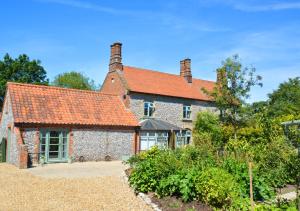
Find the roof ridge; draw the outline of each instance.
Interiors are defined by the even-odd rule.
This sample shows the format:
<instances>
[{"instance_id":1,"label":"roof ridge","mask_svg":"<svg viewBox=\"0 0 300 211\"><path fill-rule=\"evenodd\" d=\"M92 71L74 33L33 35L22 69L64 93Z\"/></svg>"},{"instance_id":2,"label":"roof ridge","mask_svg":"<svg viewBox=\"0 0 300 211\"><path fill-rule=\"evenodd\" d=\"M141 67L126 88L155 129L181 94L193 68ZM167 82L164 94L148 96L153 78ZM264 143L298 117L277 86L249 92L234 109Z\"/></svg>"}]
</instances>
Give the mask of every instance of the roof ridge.
<instances>
[{"instance_id":1,"label":"roof ridge","mask_svg":"<svg viewBox=\"0 0 300 211\"><path fill-rule=\"evenodd\" d=\"M169 75L174 76L181 77L181 76L176 74L164 72L156 70L149 69L137 67L133 66L125 65L123 66L126 67L138 69L142 70L147 71L155 72ZM214 81L208 80L198 78L194 78L194 76L192 79L200 80L205 81L216 83Z\"/></svg>"},{"instance_id":2,"label":"roof ridge","mask_svg":"<svg viewBox=\"0 0 300 211\"><path fill-rule=\"evenodd\" d=\"M123 66L126 67L138 69L152 72L156 72L164 74L166 74L174 76L180 77L180 75L178 75L170 73L162 72L157 70L153 70L144 68L137 67L125 65Z\"/></svg>"},{"instance_id":3,"label":"roof ridge","mask_svg":"<svg viewBox=\"0 0 300 211\"><path fill-rule=\"evenodd\" d=\"M50 85L34 84L25 83L13 82L7 82L8 85L12 84L13 85L23 86L39 88L45 88L61 90L65 90L79 92L85 92L104 95L119 96L114 94L108 93L104 93L99 91L93 90L85 90L72 88L68 88L55 86Z\"/></svg>"},{"instance_id":4,"label":"roof ridge","mask_svg":"<svg viewBox=\"0 0 300 211\"><path fill-rule=\"evenodd\" d=\"M199 80L213 83L217 83L215 81L203 79L194 78L192 79Z\"/></svg>"}]
</instances>

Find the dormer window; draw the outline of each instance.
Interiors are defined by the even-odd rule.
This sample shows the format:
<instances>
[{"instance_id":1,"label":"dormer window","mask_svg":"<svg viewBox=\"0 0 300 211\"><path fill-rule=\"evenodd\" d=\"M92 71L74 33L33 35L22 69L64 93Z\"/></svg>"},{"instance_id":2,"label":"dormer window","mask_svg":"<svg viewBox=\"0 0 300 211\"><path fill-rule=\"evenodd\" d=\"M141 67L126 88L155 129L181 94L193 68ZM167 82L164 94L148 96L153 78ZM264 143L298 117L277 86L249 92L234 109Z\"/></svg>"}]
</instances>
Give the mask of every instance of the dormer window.
<instances>
[{"instance_id":1,"label":"dormer window","mask_svg":"<svg viewBox=\"0 0 300 211\"><path fill-rule=\"evenodd\" d=\"M183 119L187 119L190 120L191 118L191 106L189 105L184 105L183 108Z\"/></svg>"},{"instance_id":2,"label":"dormer window","mask_svg":"<svg viewBox=\"0 0 300 211\"><path fill-rule=\"evenodd\" d=\"M152 102L144 102L144 116L147 117L152 117L154 112L154 103Z\"/></svg>"}]
</instances>

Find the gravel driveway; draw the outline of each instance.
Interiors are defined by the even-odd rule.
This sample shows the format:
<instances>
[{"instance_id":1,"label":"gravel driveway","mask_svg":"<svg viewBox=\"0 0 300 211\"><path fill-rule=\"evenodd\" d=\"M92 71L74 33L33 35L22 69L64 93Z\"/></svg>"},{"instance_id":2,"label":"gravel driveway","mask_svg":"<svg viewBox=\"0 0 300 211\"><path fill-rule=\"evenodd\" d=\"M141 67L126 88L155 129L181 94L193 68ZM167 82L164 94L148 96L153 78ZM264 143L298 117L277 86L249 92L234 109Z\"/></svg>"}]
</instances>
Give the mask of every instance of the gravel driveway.
<instances>
[{"instance_id":1,"label":"gravel driveway","mask_svg":"<svg viewBox=\"0 0 300 211\"><path fill-rule=\"evenodd\" d=\"M70 164L66 163L47 164L42 167L40 166L32 168L26 169L31 173L37 176L48 178L87 178L94 177L111 176L115 176L119 177L123 176L123 173L126 167L121 161L110 161L108 162L102 161L98 162L88 162L80 163L78 162Z\"/></svg>"},{"instance_id":2,"label":"gravel driveway","mask_svg":"<svg viewBox=\"0 0 300 211\"><path fill-rule=\"evenodd\" d=\"M103 175L99 177L83 176L83 178L69 176L73 178L47 178L33 175L30 171L33 170L21 170L9 164L0 163L0 210L10 211L11 210L110 210L151 210L141 199L137 198L133 192L126 183L125 184L119 176L115 175L109 176ZM54 167L49 165L48 169L52 172ZM73 166L75 168L77 164L72 164ZM70 173L72 175L72 169Z\"/></svg>"}]
</instances>

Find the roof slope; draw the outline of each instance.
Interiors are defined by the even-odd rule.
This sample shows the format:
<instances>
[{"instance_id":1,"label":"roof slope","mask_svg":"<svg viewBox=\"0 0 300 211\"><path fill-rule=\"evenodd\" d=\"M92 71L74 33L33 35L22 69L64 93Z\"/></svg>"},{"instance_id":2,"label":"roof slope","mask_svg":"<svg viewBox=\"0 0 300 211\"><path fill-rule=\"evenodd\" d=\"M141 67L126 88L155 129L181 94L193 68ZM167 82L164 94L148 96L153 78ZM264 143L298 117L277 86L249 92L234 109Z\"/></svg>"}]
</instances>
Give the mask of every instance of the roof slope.
<instances>
[{"instance_id":1,"label":"roof slope","mask_svg":"<svg viewBox=\"0 0 300 211\"><path fill-rule=\"evenodd\" d=\"M185 79L178 75L149 70L127 66L124 66L123 69L124 73L124 77L129 87L130 91L150 94L154 94L168 96L185 98L192 99L208 101L212 101L212 99L203 93L202 88L204 88L208 90L212 90L216 82L203 80L193 78L192 83L187 83Z\"/></svg>"},{"instance_id":2,"label":"roof slope","mask_svg":"<svg viewBox=\"0 0 300 211\"><path fill-rule=\"evenodd\" d=\"M154 119L150 118L148 119L143 120L140 122L141 128L141 130L148 130L146 131L155 130L167 131L176 130L182 130L184 129L177 126L167 122L158 119Z\"/></svg>"},{"instance_id":3,"label":"roof slope","mask_svg":"<svg viewBox=\"0 0 300 211\"><path fill-rule=\"evenodd\" d=\"M118 96L100 93L100 92L61 88L57 87L36 85L15 83L8 83L8 89L12 104L14 119L16 123L32 123L55 124L91 125L108 126L139 126L138 122L134 115L126 107Z\"/></svg>"}]
</instances>

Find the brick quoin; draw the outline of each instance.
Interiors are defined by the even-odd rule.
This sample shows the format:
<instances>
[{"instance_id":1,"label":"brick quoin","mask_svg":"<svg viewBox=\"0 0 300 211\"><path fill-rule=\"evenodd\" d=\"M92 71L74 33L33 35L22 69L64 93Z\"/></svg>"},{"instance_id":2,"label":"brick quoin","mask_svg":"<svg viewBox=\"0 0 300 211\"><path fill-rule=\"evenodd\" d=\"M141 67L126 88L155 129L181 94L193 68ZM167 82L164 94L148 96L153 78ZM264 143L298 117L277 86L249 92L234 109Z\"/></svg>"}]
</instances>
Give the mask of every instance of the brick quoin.
<instances>
[{"instance_id":1,"label":"brick quoin","mask_svg":"<svg viewBox=\"0 0 300 211\"><path fill-rule=\"evenodd\" d=\"M26 169L28 166L28 153L27 146L23 144L22 144L20 145L19 146L19 168L22 169Z\"/></svg>"},{"instance_id":2,"label":"brick quoin","mask_svg":"<svg viewBox=\"0 0 300 211\"><path fill-rule=\"evenodd\" d=\"M26 145L24 145L22 137L22 135L21 131L19 127L14 127L14 131L16 135L17 139L17 143L19 150L19 168L22 169L26 169L28 166L28 150Z\"/></svg>"},{"instance_id":3,"label":"brick quoin","mask_svg":"<svg viewBox=\"0 0 300 211\"><path fill-rule=\"evenodd\" d=\"M69 152L68 153L70 157L73 155L73 134L72 129L70 129L69 136L69 151L68 149Z\"/></svg>"}]
</instances>

